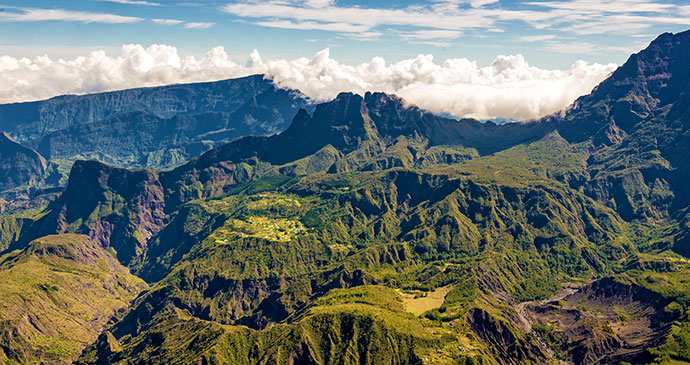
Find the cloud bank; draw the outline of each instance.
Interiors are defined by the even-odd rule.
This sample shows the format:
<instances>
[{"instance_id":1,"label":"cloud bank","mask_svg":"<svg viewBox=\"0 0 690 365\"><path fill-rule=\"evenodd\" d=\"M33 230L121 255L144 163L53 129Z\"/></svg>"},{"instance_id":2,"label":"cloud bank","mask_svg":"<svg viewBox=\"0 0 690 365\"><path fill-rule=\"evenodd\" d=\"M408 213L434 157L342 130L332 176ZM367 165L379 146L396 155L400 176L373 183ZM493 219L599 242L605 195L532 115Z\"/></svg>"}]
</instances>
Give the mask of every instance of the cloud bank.
<instances>
[{"instance_id":1,"label":"cloud bank","mask_svg":"<svg viewBox=\"0 0 690 365\"><path fill-rule=\"evenodd\" d=\"M153 45L147 48L136 44L123 45L118 56L112 56L103 51L95 51L72 60L54 60L46 56L31 59L0 56L0 103L40 100L62 94L81 94L137 87L217 80L256 74L264 74L282 87L297 89L316 101L330 100L343 91L362 93L369 91L381 91L399 95L408 102L436 113L448 114L456 117L532 119L555 112L566 107L579 96L589 92L615 69L616 65L589 64L579 60L567 70L546 70L532 66L520 55L498 56L490 66L480 67L476 62L461 58L436 63L431 55L425 55L391 64L379 57L358 65L348 65L331 58L328 48L316 53L312 58L284 59L263 59L255 49L244 66L233 62L222 47L215 47L202 57L181 56L175 47L166 45Z\"/></svg>"}]
</instances>

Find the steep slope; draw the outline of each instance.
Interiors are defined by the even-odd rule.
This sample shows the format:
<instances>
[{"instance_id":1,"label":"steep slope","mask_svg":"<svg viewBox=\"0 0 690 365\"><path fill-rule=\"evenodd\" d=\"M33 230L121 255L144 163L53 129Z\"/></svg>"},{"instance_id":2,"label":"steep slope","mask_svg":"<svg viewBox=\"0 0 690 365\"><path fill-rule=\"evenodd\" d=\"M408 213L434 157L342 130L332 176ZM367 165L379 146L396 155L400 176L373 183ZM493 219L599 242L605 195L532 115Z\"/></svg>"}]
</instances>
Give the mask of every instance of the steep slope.
<instances>
[{"instance_id":1,"label":"steep slope","mask_svg":"<svg viewBox=\"0 0 690 365\"><path fill-rule=\"evenodd\" d=\"M261 75L255 75L242 78L213 82L174 85L158 87L133 89L81 96L65 95L42 101L0 105L0 128L13 135L20 136L20 140L31 140L36 139L48 133L79 124L95 122L116 114L135 111L144 111L160 118L170 118L179 114L198 114L208 112L233 112L256 96L274 87L272 83Z\"/></svg>"},{"instance_id":2,"label":"steep slope","mask_svg":"<svg viewBox=\"0 0 690 365\"><path fill-rule=\"evenodd\" d=\"M308 173L327 172L339 172L396 167L457 163L482 154L495 152L515 145L540 139L553 129L552 125L544 123L513 124L500 126L491 123L483 124L475 120L452 120L436 116L412 106L407 108L399 98L379 93L367 93L365 97L343 92L335 100L317 106L312 117L303 109L296 115L291 126L283 133L267 138L245 138L212 150L187 164L161 176L161 180L167 189L172 189L172 205L202 196L217 195L233 185L259 175L276 166L285 167L279 172L294 173L296 167L310 165L319 169L309 168ZM197 179L203 190L197 191L186 189Z\"/></svg>"},{"instance_id":3,"label":"steep slope","mask_svg":"<svg viewBox=\"0 0 690 365\"><path fill-rule=\"evenodd\" d=\"M622 138L640 128L640 122L665 116L682 97L690 84L690 74L686 66L690 60L690 30L679 34L664 33L653 41L647 48L632 56L606 80L596 87L592 93L578 99L566 112L560 121L562 134L569 140L582 140L594 137L595 144L614 144L620 142Z\"/></svg>"},{"instance_id":4,"label":"steep slope","mask_svg":"<svg viewBox=\"0 0 690 365\"><path fill-rule=\"evenodd\" d=\"M559 125L559 132L570 141L590 140L594 148L588 162L591 179L584 187L588 194L616 209L627 220L638 218L663 219L675 215L690 204L690 191L686 182L690 175L690 166L687 162L689 121L687 117L688 93L690 86L690 73L687 68L690 57L690 31L677 34L663 34L651 43L648 48L634 55L589 95L579 98L564 115L553 118Z\"/></svg>"},{"instance_id":5,"label":"steep slope","mask_svg":"<svg viewBox=\"0 0 690 365\"><path fill-rule=\"evenodd\" d=\"M217 145L226 143L247 135L267 135L280 132L288 128L288 121L306 101L292 92L271 86L266 90L257 95L239 95L234 97L249 98L246 102L235 110L230 109L196 114L184 113L167 118L158 116L147 110L120 113L93 122L77 124L48 134L31 142L41 153L50 158L70 159L79 158L92 158L112 165L124 167L149 167L164 168L177 166Z\"/></svg>"},{"instance_id":6,"label":"steep slope","mask_svg":"<svg viewBox=\"0 0 690 365\"><path fill-rule=\"evenodd\" d=\"M424 364L424 352L440 345L430 331L417 324L414 316L404 312L402 304L393 290L379 286L362 286L355 289L336 290L299 314L299 319L289 324L279 324L264 332L259 332L243 327L231 327L198 320L182 310L172 309L158 315L154 327L145 328L146 335L138 337L135 343L119 344L110 332L100 338L97 345L89 348L76 364L85 364L100 361L116 364L126 364L133 358L152 363L175 361L181 363L237 363L247 364L270 363L296 363L305 364L328 363L367 363ZM160 344L156 350L145 344L152 340ZM184 348L179 345L181 338L190 345Z\"/></svg>"},{"instance_id":7,"label":"steep slope","mask_svg":"<svg viewBox=\"0 0 690 365\"><path fill-rule=\"evenodd\" d=\"M76 161L72 168L67 187L57 200L53 201L47 208L45 213L12 247L20 247L26 242L48 234L68 232L87 235L96 243L105 248L114 250L120 262L127 264L145 248L147 240L164 226L168 218L164 210L164 194L156 173L149 170L132 170L110 167L94 161Z\"/></svg>"},{"instance_id":8,"label":"steep slope","mask_svg":"<svg viewBox=\"0 0 690 365\"><path fill-rule=\"evenodd\" d=\"M574 293L560 300L538 305L532 308L531 312L537 322L534 328L564 357L576 364L633 362L634 363L650 363L655 357L644 349L650 349L664 343L673 322L678 319L678 314L665 308L672 302L658 293L640 286L624 277L601 279L581 288Z\"/></svg>"},{"instance_id":9,"label":"steep slope","mask_svg":"<svg viewBox=\"0 0 690 365\"><path fill-rule=\"evenodd\" d=\"M248 135L270 135L285 130L298 109L309 104L306 98L296 91L278 88L260 74L242 78L211 82L126 90L79 96L71 95L58 97L43 101L0 105L0 128L21 142L40 151L46 158L72 161L78 158L92 158L122 167L146 167L165 168L177 166L215 146Z\"/></svg>"},{"instance_id":10,"label":"steep slope","mask_svg":"<svg viewBox=\"0 0 690 365\"><path fill-rule=\"evenodd\" d=\"M7 253L0 258L0 354L0 363L37 363L68 364L75 358L87 344L95 340L111 317L124 310L132 299L147 286L141 280L133 276L103 249L92 244L86 236L71 235L43 236L23 249Z\"/></svg>"},{"instance_id":11,"label":"steep slope","mask_svg":"<svg viewBox=\"0 0 690 365\"><path fill-rule=\"evenodd\" d=\"M13 189L22 187L27 188L40 182L45 176L47 169L46 160L37 152L16 142L6 133L2 132L0 135L0 191Z\"/></svg>"}]
</instances>

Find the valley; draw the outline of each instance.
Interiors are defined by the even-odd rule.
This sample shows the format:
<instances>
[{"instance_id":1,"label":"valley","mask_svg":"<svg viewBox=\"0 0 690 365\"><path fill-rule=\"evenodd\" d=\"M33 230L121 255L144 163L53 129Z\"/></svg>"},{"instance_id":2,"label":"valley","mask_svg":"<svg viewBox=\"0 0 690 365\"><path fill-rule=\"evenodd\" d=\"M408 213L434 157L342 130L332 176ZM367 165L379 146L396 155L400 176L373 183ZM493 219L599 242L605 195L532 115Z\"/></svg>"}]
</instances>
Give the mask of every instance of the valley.
<instances>
[{"instance_id":1,"label":"valley","mask_svg":"<svg viewBox=\"0 0 690 365\"><path fill-rule=\"evenodd\" d=\"M0 125L10 131L0 138L0 177L6 209L0 217L0 361L12 364L35 362L89 364L165 363L170 364L505 364L690 363L690 270L688 241L690 104L690 33L663 34L568 109L535 121L501 124L440 117L386 93L341 93L331 101L316 104L259 76L229 81L56 98L43 102L0 106ZM131 135L131 125L148 125L145 135ZM35 118L19 123L17 109ZM148 111L124 110L139 102ZM81 113L85 103L93 106L88 118Z\"/></svg>"}]
</instances>

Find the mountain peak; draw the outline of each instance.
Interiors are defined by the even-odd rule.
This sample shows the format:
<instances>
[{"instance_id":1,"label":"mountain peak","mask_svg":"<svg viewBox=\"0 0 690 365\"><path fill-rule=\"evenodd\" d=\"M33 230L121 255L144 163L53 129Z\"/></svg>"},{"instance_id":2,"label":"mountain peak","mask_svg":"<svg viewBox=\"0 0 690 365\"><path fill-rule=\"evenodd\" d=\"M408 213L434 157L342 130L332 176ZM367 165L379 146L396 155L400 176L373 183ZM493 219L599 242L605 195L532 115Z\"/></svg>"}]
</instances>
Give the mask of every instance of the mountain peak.
<instances>
[{"instance_id":1,"label":"mountain peak","mask_svg":"<svg viewBox=\"0 0 690 365\"><path fill-rule=\"evenodd\" d=\"M588 95L578 98L561 119L561 135L572 141L581 141L591 138L604 144L614 144L620 142L625 135L633 132L638 122L664 116L682 96L690 86L690 70L687 66L690 62L690 31L675 34L664 33L651 42L647 48L630 56L628 60Z\"/></svg>"}]
</instances>

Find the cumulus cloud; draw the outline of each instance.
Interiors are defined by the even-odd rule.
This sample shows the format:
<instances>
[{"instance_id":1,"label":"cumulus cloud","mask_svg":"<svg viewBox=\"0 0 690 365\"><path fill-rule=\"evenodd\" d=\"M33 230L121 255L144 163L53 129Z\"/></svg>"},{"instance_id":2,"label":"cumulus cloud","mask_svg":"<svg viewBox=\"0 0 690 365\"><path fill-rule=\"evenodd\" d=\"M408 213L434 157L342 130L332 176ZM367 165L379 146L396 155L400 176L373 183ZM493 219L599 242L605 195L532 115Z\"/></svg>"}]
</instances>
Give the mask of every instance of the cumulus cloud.
<instances>
[{"instance_id":1,"label":"cumulus cloud","mask_svg":"<svg viewBox=\"0 0 690 365\"><path fill-rule=\"evenodd\" d=\"M112 56L103 51L95 51L72 60L54 60L46 56L31 59L0 56L0 102L4 103L42 99L66 93L80 94L136 87L216 80L256 74L265 74L279 85L300 90L309 97L317 101L330 100L343 91L362 93L369 91L381 91L399 95L408 102L436 113L444 113L458 117L531 119L555 112L567 106L579 96L587 93L615 69L615 65L589 64L580 60L565 70L547 70L530 66L522 55L498 56L490 66L480 67L476 62L461 58L436 63L431 55L425 55L391 64L379 57L358 65L348 65L331 58L328 48L316 53L312 58L284 59L263 59L257 51L252 51L245 66L232 61L222 47L216 47L202 57L181 56L175 46L153 45L147 48L140 45L131 44L122 46L119 56Z\"/></svg>"}]
</instances>

